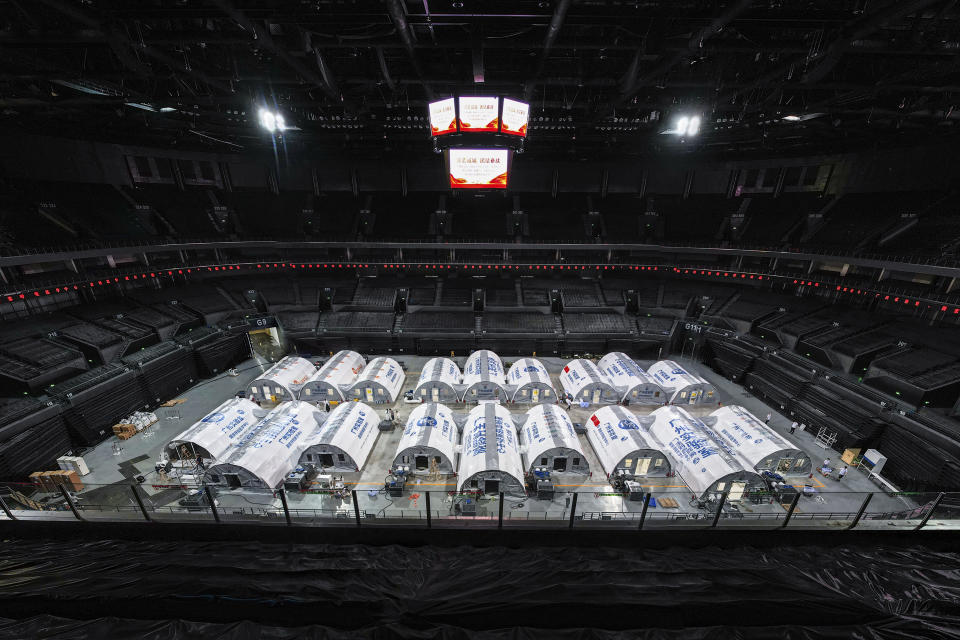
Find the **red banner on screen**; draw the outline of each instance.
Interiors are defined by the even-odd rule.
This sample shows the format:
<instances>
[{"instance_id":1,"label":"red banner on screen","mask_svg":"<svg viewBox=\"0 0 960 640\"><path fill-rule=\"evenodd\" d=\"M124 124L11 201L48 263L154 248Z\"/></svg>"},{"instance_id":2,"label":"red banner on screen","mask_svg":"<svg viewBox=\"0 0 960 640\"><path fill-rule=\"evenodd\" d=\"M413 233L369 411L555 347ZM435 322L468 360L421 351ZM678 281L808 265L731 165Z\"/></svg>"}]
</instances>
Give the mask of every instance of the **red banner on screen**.
<instances>
[{"instance_id":1,"label":"red banner on screen","mask_svg":"<svg viewBox=\"0 0 960 640\"><path fill-rule=\"evenodd\" d=\"M495 97L477 97L461 96L459 100L459 119L461 132L499 132L499 99Z\"/></svg>"},{"instance_id":2,"label":"red banner on screen","mask_svg":"<svg viewBox=\"0 0 960 640\"><path fill-rule=\"evenodd\" d=\"M455 102L453 98L441 100L429 104L429 114L431 130L431 135L436 136L456 132L457 128L456 123L455 106Z\"/></svg>"}]
</instances>

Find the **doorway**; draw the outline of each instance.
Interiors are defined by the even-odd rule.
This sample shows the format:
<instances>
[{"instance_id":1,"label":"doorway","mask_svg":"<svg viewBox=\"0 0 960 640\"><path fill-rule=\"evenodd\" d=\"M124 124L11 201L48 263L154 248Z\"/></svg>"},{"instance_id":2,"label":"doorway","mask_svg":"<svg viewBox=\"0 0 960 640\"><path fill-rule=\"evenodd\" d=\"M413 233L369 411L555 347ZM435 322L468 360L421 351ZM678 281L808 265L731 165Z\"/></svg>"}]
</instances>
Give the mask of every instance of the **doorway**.
<instances>
[{"instance_id":1,"label":"doorway","mask_svg":"<svg viewBox=\"0 0 960 640\"><path fill-rule=\"evenodd\" d=\"M373 389L369 387L365 389L365 397L367 402L369 403L373 403Z\"/></svg>"},{"instance_id":2,"label":"doorway","mask_svg":"<svg viewBox=\"0 0 960 640\"><path fill-rule=\"evenodd\" d=\"M744 482L732 482L730 490L727 499L730 501L736 501L741 500L745 491L746 485Z\"/></svg>"},{"instance_id":3,"label":"doorway","mask_svg":"<svg viewBox=\"0 0 960 640\"><path fill-rule=\"evenodd\" d=\"M532 401L533 403L537 403L539 402L540 390L536 388L532 390Z\"/></svg>"},{"instance_id":4,"label":"doorway","mask_svg":"<svg viewBox=\"0 0 960 640\"><path fill-rule=\"evenodd\" d=\"M499 494L500 481L498 480L484 479L484 493L489 495L490 494Z\"/></svg>"},{"instance_id":5,"label":"doorway","mask_svg":"<svg viewBox=\"0 0 960 640\"><path fill-rule=\"evenodd\" d=\"M238 474L224 474L224 479L227 484L230 488L240 488L242 483Z\"/></svg>"},{"instance_id":6,"label":"doorway","mask_svg":"<svg viewBox=\"0 0 960 640\"><path fill-rule=\"evenodd\" d=\"M431 389L431 396L432 402L436 403L439 402L439 389L435 387Z\"/></svg>"},{"instance_id":7,"label":"doorway","mask_svg":"<svg viewBox=\"0 0 960 640\"><path fill-rule=\"evenodd\" d=\"M319 454L319 459L321 467L332 467L334 464L333 455L329 453Z\"/></svg>"},{"instance_id":8,"label":"doorway","mask_svg":"<svg viewBox=\"0 0 960 640\"><path fill-rule=\"evenodd\" d=\"M566 471L567 465L567 459L564 457L554 457L553 471Z\"/></svg>"},{"instance_id":9,"label":"doorway","mask_svg":"<svg viewBox=\"0 0 960 640\"><path fill-rule=\"evenodd\" d=\"M649 471L651 460L652 459L644 457L645 458L638 458L635 470L635 475L641 476L645 476Z\"/></svg>"},{"instance_id":10,"label":"doorway","mask_svg":"<svg viewBox=\"0 0 960 640\"><path fill-rule=\"evenodd\" d=\"M592 404L599 404L601 395L601 390L599 389L594 389L593 392L592 400Z\"/></svg>"},{"instance_id":11,"label":"doorway","mask_svg":"<svg viewBox=\"0 0 960 640\"><path fill-rule=\"evenodd\" d=\"M415 467L417 471L427 470L429 464L428 460L428 456L415 456Z\"/></svg>"},{"instance_id":12,"label":"doorway","mask_svg":"<svg viewBox=\"0 0 960 640\"><path fill-rule=\"evenodd\" d=\"M700 392L699 390L695 390L690 393L689 400L689 404L692 405L696 404L698 397L699 399Z\"/></svg>"}]
</instances>

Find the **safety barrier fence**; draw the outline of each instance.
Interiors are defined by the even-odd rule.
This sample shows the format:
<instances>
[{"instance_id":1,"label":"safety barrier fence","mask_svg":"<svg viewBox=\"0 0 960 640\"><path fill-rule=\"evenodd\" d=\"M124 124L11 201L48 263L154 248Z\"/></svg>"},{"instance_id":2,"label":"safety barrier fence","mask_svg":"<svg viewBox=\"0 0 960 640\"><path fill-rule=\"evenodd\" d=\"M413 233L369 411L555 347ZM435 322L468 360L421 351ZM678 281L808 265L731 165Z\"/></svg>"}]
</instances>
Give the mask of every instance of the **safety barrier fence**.
<instances>
[{"instance_id":1,"label":"safety barrier fence","mask_svg":"<svg viewBox=\"0 0 960 640\"><path fill-rule=\"evenodd\" d=\"M473 492L407 490L392 494L386 489L358 489L260 492L245 490L192 487L184 490L147 488L137 484L86 485L80 491L63 484L38 490L34 485L0 484L0 518L17 522L39 521L243 524L252 523L282 526L351 526L476 527L669 529L674 528L735 529L929 530L960 529L960 493L930 492L785 492L776 494L761 492L731 500L728 493L715 493L702 500L692 496L689 491L659 486L644 487L644 493L623 494L610 491L574 491L480 494Z\"/></svg>"}]
</instances>

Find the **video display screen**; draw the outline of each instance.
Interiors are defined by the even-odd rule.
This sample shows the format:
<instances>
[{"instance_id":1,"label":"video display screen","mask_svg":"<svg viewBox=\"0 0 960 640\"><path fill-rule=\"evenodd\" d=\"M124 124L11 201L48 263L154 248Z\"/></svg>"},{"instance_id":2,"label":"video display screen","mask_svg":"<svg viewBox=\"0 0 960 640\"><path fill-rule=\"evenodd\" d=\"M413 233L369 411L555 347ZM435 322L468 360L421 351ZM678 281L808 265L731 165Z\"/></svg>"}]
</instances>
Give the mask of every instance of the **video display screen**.
<instances>
[{"instance_id":1,"label":"video display screen","mask_svg":"<svg viewBox=\"0 0 960 640\"><path fill-rule=\"evenodd\" d=\"M436 136L456 132L457 130L454 98L447 98L429 104L429 115L431 130L431 135Z\"/></svg>"},{"instance_id":2,"label":"video display screen","mask_svg":"<svg viewBox=\"0 0 960 640\"><path fill-rule=\"evenodd\" d=\"M510 150L506 149L449 149L449 177L451 189L507 189L509 161Z\"/></svg>"},{"instance_id":3,"label":"video display screen","mask_svg":"<svg viewBox=\"0 0 960 640\"><path fill-rule=\"evenodd\" d=\"M499 132L499 99L495 97L459 97L459 120L461 133L474 132Z\"/></svg>"},{"instance_id":4,"label":"video display screen","mask_svg":"<svg viewBox=\"0 0 960 640\"><path fill-rule=\"evenodd\" d=\"M527 134L529 111L529 104L504 97L501 121L501 132L505 134L515 135L525 137Z\"/></svg>"}]
</instances>

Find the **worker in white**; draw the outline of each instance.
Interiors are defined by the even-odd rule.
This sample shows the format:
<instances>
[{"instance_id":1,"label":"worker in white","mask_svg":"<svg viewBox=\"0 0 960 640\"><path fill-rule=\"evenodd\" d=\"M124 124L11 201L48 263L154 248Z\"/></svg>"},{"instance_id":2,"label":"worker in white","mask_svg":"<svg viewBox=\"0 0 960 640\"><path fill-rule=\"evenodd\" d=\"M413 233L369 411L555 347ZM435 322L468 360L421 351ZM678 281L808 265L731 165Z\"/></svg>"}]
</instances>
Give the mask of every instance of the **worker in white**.
<instances>
[{"instance_id":1,"label":"worker in white","mask_svg":"<svg viewBox=\"0 0 960 640\"><path fill-rule=\"evenodd\" d=\"M838 474L838 481L842 481L845 475L847 474L848 468L845 464L839 471Z\"/></svg>"},{"instance_id":2,"label":"worker in white","mask_svg":"<svg viewBox=\"0 0 960 640\"><path fill-rule=\"evenodd\" d=\"M765 423L768 425L772 417L772 413L768 413L766 416Z\"/></svg>"},{"instance_id":3,"label":"worker in white","mask_svg":"<svg viewBox=\"0 0 960 640\"><path fill-rule=\"evenodd\" d=\"M794 420L790 428L790 434L794 434L798 426L798 422Z\"/></svg>"}]
</instances>

